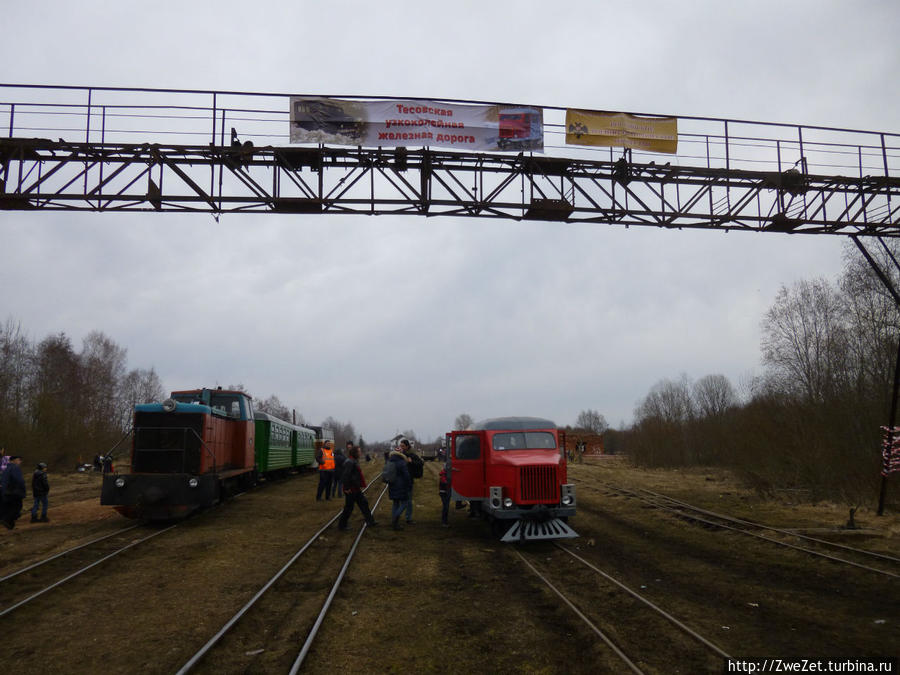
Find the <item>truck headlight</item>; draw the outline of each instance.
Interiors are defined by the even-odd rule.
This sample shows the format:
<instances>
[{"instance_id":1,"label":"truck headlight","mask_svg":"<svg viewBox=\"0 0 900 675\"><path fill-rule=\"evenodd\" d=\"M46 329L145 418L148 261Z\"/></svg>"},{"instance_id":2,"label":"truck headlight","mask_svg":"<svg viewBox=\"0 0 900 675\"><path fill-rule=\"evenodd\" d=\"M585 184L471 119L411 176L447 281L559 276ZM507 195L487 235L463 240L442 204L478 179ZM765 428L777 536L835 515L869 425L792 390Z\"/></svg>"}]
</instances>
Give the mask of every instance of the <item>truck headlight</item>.
<instances>
[{"instance_id":1,"label":"truck headlight","mask_svg":"<svg viewBox=\"0 0 900 675\"><path fill-rule=\"evenodd\" d=\"M574 500L573 499L571 495L566 495L562 498L561 502L563 505L568 506L572 504Z\"/></svg>"},{"instance_id":2,"label":"truck headlight","mask_svg":"<svg viewBox=\"0 0 900 675\"><path fill-rule=\"evenodd\" d=\"M197 478L193 477L188 480L188 484L190 488L195 488L197 487L199 483Z\"/></svg>"},{"instance_id":3,"label":"truck headlight","mask_svg":"<svg viewBox=\"0 0 900 675\"><path fill-rule=\"evenodd\" d=\"M506 497L503 501L503 506L506 508L511 508L513 505L513 501L510 497Z\"/></svg>"},{"instance_id":4,"label":"truck headlight","mask_svg":"<svg viewBox=\"0 0 900 675\"><path fill-rule=\"evenodd\" d=\"M120 477L115 480L115 486L118 488L123 488L125 485L125 481L124 477Z\"/></svg>"}]
</instances>

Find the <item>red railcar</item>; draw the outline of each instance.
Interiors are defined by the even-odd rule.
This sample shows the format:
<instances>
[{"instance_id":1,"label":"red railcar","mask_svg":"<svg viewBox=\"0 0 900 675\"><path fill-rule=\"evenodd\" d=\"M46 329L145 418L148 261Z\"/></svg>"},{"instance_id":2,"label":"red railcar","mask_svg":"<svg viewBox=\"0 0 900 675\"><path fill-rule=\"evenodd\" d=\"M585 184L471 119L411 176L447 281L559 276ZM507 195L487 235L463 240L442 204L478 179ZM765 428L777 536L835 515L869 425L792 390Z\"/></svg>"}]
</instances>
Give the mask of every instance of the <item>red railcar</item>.
<instances>
[{"instance_id":1,"label":"red railcar","mask_svg":"<svg viewBox=\"0 0 900 675\"><path fill-rule=\"evenodd\" d=\"M250 396L243 392L217 389L178 390L162 403L135 406L130 474L105 474L101 494L101 504L112 505L125 516L149 519L166 519L184 516L192 511L218 502L228 490L252 484L255 478L254 418Z\"/></svg>"},{"instance_id":2,"label":"red railcar","mask_svg":"<svg viewBox=\"0 0 900 675\"><path fill-rule=\"evenodd\" d=\"M506 541L566 538L579 536L567 525L567 519L576 513L575 486L567 482L566 459L559 431L554 423L546 419L527 417L507 417L485 420L474 425L470 429L446 434L450 468L452 472L451 499L468 500L473 509L492 522L493 529Z\"/></svg>"}]
</instances>

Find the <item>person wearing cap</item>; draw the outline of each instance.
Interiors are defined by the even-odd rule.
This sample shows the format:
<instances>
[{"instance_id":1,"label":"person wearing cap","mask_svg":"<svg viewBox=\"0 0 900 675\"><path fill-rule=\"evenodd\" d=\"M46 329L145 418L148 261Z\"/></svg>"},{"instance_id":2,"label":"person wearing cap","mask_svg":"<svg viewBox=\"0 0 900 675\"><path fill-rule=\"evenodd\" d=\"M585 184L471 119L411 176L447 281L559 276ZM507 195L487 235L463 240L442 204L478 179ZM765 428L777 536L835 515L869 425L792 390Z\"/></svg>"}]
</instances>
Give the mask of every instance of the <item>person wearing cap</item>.
<instances>
[{"instance_id":1,"label":"person wearing cap","mask_svg":"<svg viewBox=\"0 0 900 675\"><path fill-rule=\"evenodd\" d=\"M403 528L399 523L400 516L406 508L411 496L412 479L407 465L409 461L400 448L390 451L388 461L396 463L396 479L388 484L389 492L389 497L393 502L391 521L394 530L402 530Z\"/></svg>"},{"instance_id":2,"label":"person wearing cap","mask_svg":"<svg viewBox=\"0 0 900 675\"><path fill-rule=\"evenodd\" d=\"M411 525L415 523L412 518L413 510L414 479L423 477L424 466L424 462L412 449L409 440L404 438L400 442L400 449L408 464L408 471L410 476L409 491L409 495L405 510L406 524Z\"/></svg>"},{"instance_id":3,"label":"person wearing cap","mask_svg":"<svg viewBox=\"0 0 900 675\"><path fill-rule=\"evenodd\" d=\"M335 462L333 450L333 442L329 440L325 440L322 447L316 453L316 460L318 464L319 480L316 497L317 502L321 500L324 492L324 500L329 500L330 496L332 481L335 468Z\"/></svg>"},{"instance_id":4,"label":"person wearing cap","mask_svg":"<svg viewBox=\"0 0 900 675\"><path fill-rule=\"evenodd\" d=\"M21 456L14 455L10 457L7 469L0 476L0 491L2 491L2 506L0 506L0 519L7 529L13 529L22 509L22 503L26 495L26 488L23 474L20 467L22 460Z\"/></svg>"},{"instance_id":5,"label":"person wearing cap","mask_svg":"<svg viewBox=\"0 0 900 675\"><path fill-rule=\"evenodd\" d=\"M50 522L47 516L48 504L48 495L50 490L49 483L46 471L48 465L43 462L39 462L33 474L32 481L32 491L34 502L31 512L31 522ZM38 513L39 507L42 507L42 516L38 519Z\"/></svg>"}]
</instances>

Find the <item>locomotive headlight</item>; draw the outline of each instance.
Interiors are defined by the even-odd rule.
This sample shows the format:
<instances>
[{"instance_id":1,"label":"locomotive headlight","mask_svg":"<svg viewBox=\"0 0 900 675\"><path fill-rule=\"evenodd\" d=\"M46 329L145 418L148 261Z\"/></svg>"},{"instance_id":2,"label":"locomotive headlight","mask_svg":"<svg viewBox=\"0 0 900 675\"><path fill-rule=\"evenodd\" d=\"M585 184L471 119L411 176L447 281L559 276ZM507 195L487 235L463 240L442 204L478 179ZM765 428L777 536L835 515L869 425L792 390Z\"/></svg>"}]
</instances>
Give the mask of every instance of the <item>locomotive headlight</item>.
<instances>
[{"instance_id":1,"label":"locomotive headlight","mask_svg":"<svg viewBox=\"0 0 900 675\"><path fill-rule=\"evenodd\" d=\"M198 479L193 477L188 480L188 486L192 488L196 488L198 485Z\"/></svg>"},{"instance_id":2,"label":"locomotive headlight","mask_svg":"<svg viewBox=\"0 0 900 675\"><path fill-rule=\"evenodd\" d=\"M506 497L503 501L503 504L505 508L511 508L513 505L513 501L510 497Z\"/></svg>"},{"instance_id":3,"label":"locomotive headlight","mask_svg":"<svg viewBox=\"0 0 900 675\"><path fill-rule=\"evenodd\" d=\"M115 480L115 486L118 488L123 488L125 485L125 481L124 477L120 477Z\"/></svg>"},{"instance_id":4,"label":"locomotive headlight","mask_svg":"<svg viewBox=\"0 0 900 675\"><path fill-rule=\"evenodd\" d=\"M172 412L176 409L177 405L176 400L169 398L162 402L163 411L168 412Z\"/></svg>"}]
</instances>

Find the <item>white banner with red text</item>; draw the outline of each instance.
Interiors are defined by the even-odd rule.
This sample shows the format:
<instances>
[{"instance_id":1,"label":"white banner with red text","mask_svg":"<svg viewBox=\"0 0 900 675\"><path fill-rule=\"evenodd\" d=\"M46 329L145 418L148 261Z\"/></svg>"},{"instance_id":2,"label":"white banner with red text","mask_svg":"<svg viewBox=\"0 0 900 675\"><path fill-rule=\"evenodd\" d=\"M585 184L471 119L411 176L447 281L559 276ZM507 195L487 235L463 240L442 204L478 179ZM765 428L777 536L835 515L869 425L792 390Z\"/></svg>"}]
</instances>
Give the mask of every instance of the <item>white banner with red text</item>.
<instances>
[{"instance_id":1,"label":"white banner with red text","mask_svg":"<svg viewBox=\"0 0 900 675\"><path fill-rule=\"evenodd\" d=\"M373 147L436 146L464 150L543 151L543 112L541 108L493 105L462 105L413 100L359 101L326 98L290 97L290 143L336 144Z\"/></svg>"}]
</instances>

